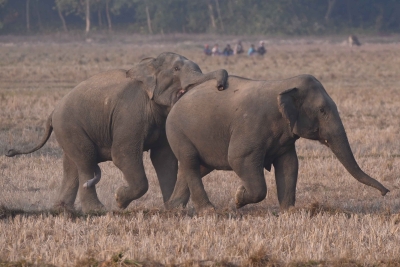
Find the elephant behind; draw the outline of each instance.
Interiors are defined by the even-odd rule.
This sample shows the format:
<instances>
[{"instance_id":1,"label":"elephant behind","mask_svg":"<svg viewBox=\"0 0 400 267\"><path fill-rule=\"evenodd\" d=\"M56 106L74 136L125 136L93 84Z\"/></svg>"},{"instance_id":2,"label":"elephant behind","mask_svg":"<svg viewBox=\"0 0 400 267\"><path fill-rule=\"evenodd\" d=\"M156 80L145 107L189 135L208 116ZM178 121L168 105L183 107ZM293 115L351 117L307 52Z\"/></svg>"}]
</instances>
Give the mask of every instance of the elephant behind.
<instances>
[{"instance_id":1,"label":"elephant behind","mask_svg":"<svg viewBox=\"0 0 400 267\"><path fill-rule=\"evenodd\" d=\"M117 203L120 208L126 208L131 201L140 197L148 191L148 183L143 164L143 151L150 150L150 156L158 177L164 201L168 200L173 190L176 180L178 163L166 139L165 130L165 122L170 109L182 95L195 86L215 78L218 89L223 89L228 75L225 70L218 70L204 75L197 64L180 55L172 53L162 53L156 58L146 58L129 70L111 70L98 74L79 84L61 100L47 120L45 136L36 147L27 151L9 150L7 156L11 157L20 154L28 154L40 149L47 141L54 129L57 140L63 150L63 178L58 199L55 203L55 207L62 206L72 209L78 192L84 212L103 210L103 206L97 196L95 185L100 179L102 173L97 163L111 160L123 173L128 185L120 187L116 194Z\"/></svg>"},{"instance_id":2,"label":"elephant behind","mask_svg":"<svg viewBox=\"0 0 400 267\"><path fill-rule=\"evenodd\" d=\"M281 209L286 209L295 205L295 196L298 173L298 159L295 147L295 141L301 137L312 140L317 140L329 147L351 175L360 182L378 189L383 196L389 191L380 183L363 172L355 160L336 106L320 82L311 75L303 75L279 81L256 81L234 76L229 77L227 90L220 92L214 91L209 83L204 83L185 95L173 108L167 119L166 127L167 137L173 151L180 162L177 183L171 198L165 206L172 208L187 203L190 195L197 210L214 210L200 178L213 170L234 170L244 184L237 189L235 200L238 209L250 203L257 203L265 198L267 190L263 169L271 170L274 165L278 197Z\"/></svg>"}]
</instances>

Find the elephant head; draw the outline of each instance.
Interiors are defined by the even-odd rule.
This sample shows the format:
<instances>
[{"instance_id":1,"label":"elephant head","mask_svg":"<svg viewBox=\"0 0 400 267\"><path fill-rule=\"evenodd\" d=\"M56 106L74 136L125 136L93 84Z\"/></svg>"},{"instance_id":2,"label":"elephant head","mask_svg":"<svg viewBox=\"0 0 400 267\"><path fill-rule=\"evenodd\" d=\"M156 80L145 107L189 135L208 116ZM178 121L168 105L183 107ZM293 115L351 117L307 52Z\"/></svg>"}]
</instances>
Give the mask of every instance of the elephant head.
<instances>
[{"instance_id":1,"label":"elephant head","mask_svg":"<svg viewBox=\"0 0 400 267\"><path fill-rule=\"evenodd\" d=\"M204 75L197 64L180 55L169 52L161 53L157 58L146 58L144 59L127 72L127 77L142 83L149 98L153 100L158 104L162 106L171 107L182 95L195 86L212 79L217 79L217 90L224 90L228 74L225 70L219 70L205 74Z\"/></svg>"},{"instance_id":2,"label":"elephant head","mask_svg":"<svg viewBox=\"0 0 400 267\"><path fill-rule=\"evenodd\" d=\"M338 112L336 105L325 90L321 83L312 76L305 75L301 77L301 84L288 84L290 89L281 92L278 96L279 109L286 120L294 137L302 137L307 139L316 140L329 147L350 174L360 182L378 189L383 196L389 191L380 183L363 172L357 163L351 150L346 133Z\"/></svg>"}]
</instances>

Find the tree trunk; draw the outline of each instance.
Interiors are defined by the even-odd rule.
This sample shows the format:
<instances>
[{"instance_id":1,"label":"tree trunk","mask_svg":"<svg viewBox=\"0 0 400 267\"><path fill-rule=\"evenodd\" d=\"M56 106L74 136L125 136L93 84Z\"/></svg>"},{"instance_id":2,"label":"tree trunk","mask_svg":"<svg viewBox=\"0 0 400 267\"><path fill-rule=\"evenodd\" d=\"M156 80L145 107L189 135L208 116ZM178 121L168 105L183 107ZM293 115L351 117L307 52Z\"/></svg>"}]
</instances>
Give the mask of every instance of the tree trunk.
<instances>
[{"instance_id":1,"label":"tree trunk","mask_svg":"<svg viewBox=\"0 0 400 267\"><path fill-rule=\"evenodd\" d=\"M346 1L346 5L348 18L349 25L352 26L353 22L352 24L352 18L351 9L349 1Z\"/></svg>"},{"instance_id":2,"label":"tree trunk","mask_svg":"<svg viewBox=\"0 0 400 267\"><path fill-rule=\"evenodd\" d=\"M86 34L88 34L90 30L90 0L86 0L85 16L86 18Z\"/></svg>"},{"instance_id":3,"label":"tree trunk","mask_svg":"<svg viewBox=\"0 0 400 267\"><path fill-rule=\"evenodd\" d=\"M108 25L109 31L112 31L112 23L109 10L109 0L106 0L106 14Z\"/></svg>"},{"instance_id":4,"label":"tree trunk","mask_svg":"<svg viewBox=\"0 0 400 267\"><path fill-rule=\"evenodd\" d=\"M216 29L216 25L215 20L213 9L211 2L208 2L209 13L212 27L215 29Z\"/></svg>"},{"instance_id":5,"label":"tree trunk","mask_svg":"<svg viewBox=\"0 0 400 267\"><path fill-rule=\"evenodd\" d=\"M26 27L28 32L30 32L30 0L26 0Z\"/></svg>"},{"instance_id":6,"label":"tree trunk","mask_svg":"<svg viewBox=\"0 0 400 267\"><path fill-rule=\"evenodd\" d=\"M98 12L98 22L99 28L102 28L102 19L101 10L99 7Z\"/></svg>"},{"instance_id":7,"label":"tree trunk","mask_svg":"<svg viewBox=\"0 0 400 267\"><path fill-rule=\"evenodd\" d=\"M42 31L43 27L41 19L41 16L39 10L39 0L36 0L36 9L35 7L37 17L38 19L38 26L40 31Z\"/></svg>"},{"instance_id":8,"label":"tree trunk","mask_svg":"<svg viewBox=\"0 0 400 267\"><path fill-rule=\"evenodd\" d=\"M375 22L375 26L378 33L379 32L381 31L383 27L384 15L384 10L382 5L381 4L377 4L377 8L379 11L378 17L377 15Z\"/></svg>"},{"instance_id":9,"label":"tree trunk","mask_svg":"<svg viewBox=\"0 0 400 267\"><path fill-rule=\"evenodd\" d=\"M150 34L153 34L152 28L150 15L149 12L148 6L146 4L146 13L147 19L148 29Z\"/></svg>"},{"instance_id":10,"label":"tree trunk","mask_svg":"<svg viewBox=\"0 0 400 267\"><path fill-rule=\"evenodd\" d=\"M216 7L218 15L219 20L221 25L221 28L224 32L224 27L221 15L219 4L219 0L215 0L216 4Z\"/></svg>"},{"instance_id":11,"label":"tree trunk","mask_svg":"<svg viewBox=\"0 0 400 267\"><path fill-rule=\"evenodd\" d=\"M64 17L59 7L57 7L58 14L62 22L63 28L65 32L68 32L68 30L66 22Z\"/></svg>"},{"instance_id":12,"label":"tree trunk","mask_svg":"<svg viewBox=\"0 0 400 267\"><path fill-rule=\"evenodd\" d=\"M328 0L328 7L325 17L325 21L328 22L329 22L333 8L336 2L336 0Z\"/></svg>"}]
</instances>

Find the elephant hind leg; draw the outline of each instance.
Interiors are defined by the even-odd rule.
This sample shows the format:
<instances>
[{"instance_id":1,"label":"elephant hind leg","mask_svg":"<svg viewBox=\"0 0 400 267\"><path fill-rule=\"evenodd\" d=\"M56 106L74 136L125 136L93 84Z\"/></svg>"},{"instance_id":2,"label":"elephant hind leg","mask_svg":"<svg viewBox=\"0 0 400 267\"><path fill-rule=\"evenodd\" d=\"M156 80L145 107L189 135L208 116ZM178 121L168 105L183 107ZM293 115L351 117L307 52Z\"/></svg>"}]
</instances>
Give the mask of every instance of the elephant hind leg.
<instances>
[{"instance_id":1,"label":"elephant hind leg","mask_svg":"<svg viewBox=\"0 0 400 267\"><path fill-rule=\"evenodd\" d=\"M189 195L186 189L186 195L181 192L177 192L180 193L183 198L180 199L180 201L186 202L190 195L196 210L199 213L205 213L214 212L215 208L210 201L204 187L202 180L201 181L202 176L200 170L200 165L196 161L198 160L190 160L187 162L183 161L180 166L178 174L178 182L181 186L180 189L185 189L183 186L187 187L186 186L186 182L189 189ZM179 187L177 185L176 189L179 191ZM173 200L174 194L171 198Z\"/></svg>"},{"instance_id":2,"label":"elephant hind leg","mask_svg":"<svg viewBox=\"0 0 400 267\"><path fill-rule=\"evenodd\" d=\"M85 186L88 182L92 180L95 174L99 172L99 168L97 164L97 152L92 142L88 140L85 142L81 142L80 150L74 151L74 155L69 157L75 162L77 167L79 179L79 186L78 193L82 208L83 212L87 213L90 212L104 211L105 208L98 198L96 190L96 186Z\"/></svg>"},{"instance_id":3,"label":"elephant hind leg","mask_svg":"<svg viewBox=\"0 0 400 267\"><path fill-rule=\"evenodd\" d=\"M157 176L162 194L164 203L168 201L172 194L177 180L178 162L169 145L165 145L160 147L152 148L150 152L150 157L157 175Z\"/></svg>"},{"instance_id":4,"label":"elephant hind leg","mask_svg":"<svg viewBox=\"0 0 400 267\"><path fill-rule=\"evenodd\" d=\"M166 210L167 209L172 209L181 206L185 207L187 204L189 200L190 196L190 191L187 183L183 176L181 176L176 183L173 193L171 197L168 202L165 203ZM214 170L201 165L200 166L200 177L202 178Z\"/></svg>"},{"instance_id":5,"label":"elephant hind leg","mask_svg":"<svg viewBox=\"0 0 400 267\"><path fill-rule=\"evenodd\" d=\"M82 209L85 213L89 212L98 211L104 211L105 208L98 198L95 186L85 187L85 184L93 178L94 174L99 167L98 167L97 163L93 162L84 162L79 165L78 169L79 179L79 188L78 193L81 201Z\"/></svg>"},{"instance_id":6,"label":"elephant hind leg","mask_svg":"<svg viewBox=\"0 0 400 267\"><path fill-rule=\"evenodd\" d=\"M79 186L78 170L76 164L69 158L67 154L64 153L63 158L63 179L59 191L57 199L53 207L56 208L62 208L73 209L77 194Z\"/></svg>"},{"instance_id":7,"label":"elephant hind leg","mask_svg":"<svg viewBox=\"0 0 400 267\"><path fill-rule=\"evenodd\" d=\"M132 201L141 197L147 192L149 187L143 164L143 157L142 153L133 154L129 152L125 153L121 151L117 153L113 153L113 161L116 166L121 170L128 185L119 187L116 193L116 199L118 207L124 209L129 205Z\"/></svg>"},{"instance_id":8,"label":"elephant hind leg","mask_svg":"<svg viewBox=\"0 0 400 267\"><path fill-rule=\"evenodd\" d=\"M95 173L99 171L97 157L98 153L94 143L88 137L86 133L82 130L72 130L76 129L75 125L68 124L64 124L55 131L59 144L63 147L64 153L64 177L60 193L60 201L68 205L72 205L76 197L76 193L77 191L81 202L82 209L85 213L93 211L103 211L104 207L98 198L95 186L88 187L84 187L85 184L93 179Z\"/></svg>"}]
</instances>

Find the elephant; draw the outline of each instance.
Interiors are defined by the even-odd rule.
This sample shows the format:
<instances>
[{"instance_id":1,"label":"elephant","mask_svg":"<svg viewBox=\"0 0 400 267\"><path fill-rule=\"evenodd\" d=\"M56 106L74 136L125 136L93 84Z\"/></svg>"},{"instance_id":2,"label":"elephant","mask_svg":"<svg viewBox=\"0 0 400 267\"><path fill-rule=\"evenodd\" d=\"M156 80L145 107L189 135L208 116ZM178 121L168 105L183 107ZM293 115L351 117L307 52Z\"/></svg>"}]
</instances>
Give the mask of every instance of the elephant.
<instances>
[{"instance_id":1,"label":"elephant","mask_svg":"<svg viewBox=\"0 0 400 267\"><path fill-rule=\"evenodd\" d=\"M44 137L36 147L27 151L9 150L6 156L31 153L41 148L47 141L54 129L57 140L63 151L63 177L58 198L53 206L73 209L75 200L78 193L82 206L82 212L105 211L104 207L98 198L95 185L100 180L101 172L98 163L110 160L121 170L128 185L119 187L116 193L116 200L119 208L125 208L134 200L144 195L148 189L148 183L143 164L143 152L150 150L150 158L155 169L160 185L164 202L170 198L176 181L178 163L167 141L165 131L165 121L172 106L189 90L199 84L212 79L216 79L218 91L224 89L229 74L223 69L204 74L197 64L178 54L166 52L155 58L145 58L127 71L122 69L110 70L93 76L79 84L61 99L47 120Z\"/></svg>"},{"instance_id":2,"label":"elephant","mask_svg":"<svg viewBox=\"0 0 400 267\"><path fill-rule=\"evenodd\" d=\"M266 197L267 189L264 174L264 168L269 171L274 167L279 205L282 211L289 209L295 205L295 197L298 174L298 159L294 143L301 137L312 140L317 140L331 149L341 163L353 177L362 183L378 189L384 197L389 191L383 185L362 171L356 161L351 150L344 127L340 118L336 105L319 81L311 75L301 75L287 79L274 81L252 80L235 76L229 76L226 90L219 92L211 90L209 82L201 84L186 94L172 109L166 121L166 131L168 141L179 162L179 167L177 181L171 199L164 205L169 209L186 204L190 197L196 210L201 213L214 212L214 208L205 191L201 178L213 170L232 170L240 177L242 184L237 190L235 197L236 208L240 208L248 204L260 202Z\"/></svg>"}]
</instances>

